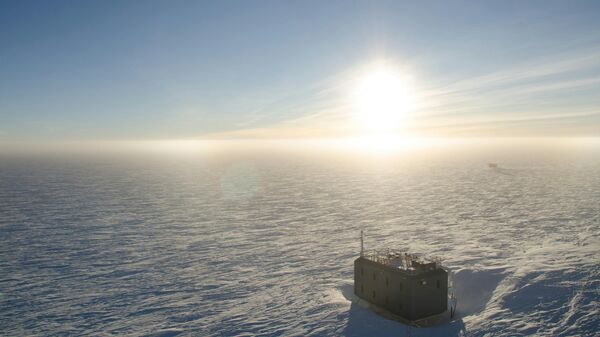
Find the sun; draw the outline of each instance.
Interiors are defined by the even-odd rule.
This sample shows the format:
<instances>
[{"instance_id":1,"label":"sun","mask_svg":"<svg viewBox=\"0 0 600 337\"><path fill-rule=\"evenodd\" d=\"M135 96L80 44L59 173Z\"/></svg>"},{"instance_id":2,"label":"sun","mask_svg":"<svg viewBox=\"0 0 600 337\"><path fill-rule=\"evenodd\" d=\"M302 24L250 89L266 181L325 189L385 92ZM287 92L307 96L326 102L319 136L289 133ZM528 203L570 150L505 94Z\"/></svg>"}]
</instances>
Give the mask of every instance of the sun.
<instances>
[{"instance_id":1,"label":"sun","mask_svg":"<svg viewBox=\"0 0 600 337\"><path fill-rule=\"evenodd\" d=\"M408 115L414 108L415 97L408 81L396 71L388 67L380 66L370 70L358 79L356 87L353 95L355 103L356 119L360 128L370 134L377 135L386 135L395 133L397 130L403 127Z\"/></svg>"}]
</instances>

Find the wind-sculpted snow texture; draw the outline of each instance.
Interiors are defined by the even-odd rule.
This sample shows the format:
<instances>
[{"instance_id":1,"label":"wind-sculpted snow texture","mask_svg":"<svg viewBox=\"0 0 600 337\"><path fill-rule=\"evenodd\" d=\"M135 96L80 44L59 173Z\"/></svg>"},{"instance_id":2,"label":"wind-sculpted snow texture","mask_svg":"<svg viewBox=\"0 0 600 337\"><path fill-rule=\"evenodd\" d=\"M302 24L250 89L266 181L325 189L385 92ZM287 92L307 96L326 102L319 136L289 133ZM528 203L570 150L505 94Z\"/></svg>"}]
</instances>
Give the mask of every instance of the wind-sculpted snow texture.
<instances>
[{"instance_id":1,"label":"wind-sculpted snow texture","mask_svg":"<svg viewBox=\"0 0 600 337\"><path fill-rule=\"evenodd\" d=\"M403 154L386 156L283 154L205 154L127 158L97 157L43 158L7 156L0 158L0 336L92 335L297 336L462 336L505 335L592 336L600 332L600 153L597 149L541 154L532 149L513 156L504 153L474 152ZM351 300L353 261L359 252L359 229L365 229L367 248L395 247L440 256L454 271L455 291L459 297L457 321L432 328L412 328L380 316ZM499 169L487 168L487 161L499 161Z\"/></svg>"}]
</instances>

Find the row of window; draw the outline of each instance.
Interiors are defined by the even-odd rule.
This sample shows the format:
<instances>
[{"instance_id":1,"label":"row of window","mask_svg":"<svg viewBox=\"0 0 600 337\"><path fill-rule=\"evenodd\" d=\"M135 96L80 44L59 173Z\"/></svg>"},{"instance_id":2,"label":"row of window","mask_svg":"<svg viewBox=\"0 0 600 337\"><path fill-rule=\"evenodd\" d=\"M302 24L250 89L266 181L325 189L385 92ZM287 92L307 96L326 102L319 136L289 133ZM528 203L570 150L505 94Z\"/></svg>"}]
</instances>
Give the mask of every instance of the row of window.
<instances>
[{"instance_id":1,"label":"row of window","mask_svg":"<svg viewBox=\"0 0 600 337\"><path fill-rule=\"evenodd\" d=\"M387 295L386 295L384 299L385 304L388 305L389 305L389 299ZM376 298L376 292L374 289L372 292L372 299L375 300ZM361 285L361 294L365 295L364 294L364 287L365 286ZM402 309L402 303L401 301L398 305L399 309Z\"/></svg>"},{"instance_id":2,"label":"row of window","mask_svg":"<svg viewBox=\"0 0 600 337\"><path fill-rule=\"evenodd\" d=\"M440 280L436 280L436 288L440 289ZM377 280L377 273L375 272L373 272L373 280ZM389 281L388 277L385 277L385 280L386 286L389 286ZM420 281L421 285L426 285L427 283L427 281L423 279L423 280ZM364 269L365 268L361 267L361 275L364 276ZM402 287L402 283L399 283L399 289L402 290L403 286Z\"/></svg>"},{"instance_id":3,"label":"row of window","mask_svg":"<svg viewBox=\"0 0 600 337\"><path fill-rule=\"evenodd\" d=\"M386 286L389 286L389 280L387 276L386 275L385 280ZM375 271L373 274L373 280L377 280L377 274ZM361 275L364 275L364 270L361 266ZM402 283L400 283L400 289L402 289Z\"/></svg>"}]
</instances>

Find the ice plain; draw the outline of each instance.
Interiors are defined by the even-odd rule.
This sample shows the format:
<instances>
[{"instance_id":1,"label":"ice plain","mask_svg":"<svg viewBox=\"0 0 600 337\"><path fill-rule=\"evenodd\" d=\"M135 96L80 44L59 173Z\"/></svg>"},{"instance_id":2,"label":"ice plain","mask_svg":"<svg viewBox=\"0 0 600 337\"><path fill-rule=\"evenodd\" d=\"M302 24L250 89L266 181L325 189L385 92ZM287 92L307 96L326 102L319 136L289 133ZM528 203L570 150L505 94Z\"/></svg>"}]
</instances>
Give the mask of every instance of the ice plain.
<instances>
[{"instance_id":1,"label":"ice plain","mask_svg":"<svg viewBox=\"0 0 600 337\"><path fill-rule=\"evenodd\" d=\"M137 156L1 156L0 166L0 336L90 335L213 336L477 336L492 335L593 336L600 332L600 147L543 149L533 147L409 153L380 156L276 152ZM365 229L367 248L394 247L439 256L453 269L459 320L433 328L413 328L382 317L347 299L352 290L352 262L359 252L359 230ZM487 168L488 160L500 163L497 169Z\"/></svg>"}]
</instances>

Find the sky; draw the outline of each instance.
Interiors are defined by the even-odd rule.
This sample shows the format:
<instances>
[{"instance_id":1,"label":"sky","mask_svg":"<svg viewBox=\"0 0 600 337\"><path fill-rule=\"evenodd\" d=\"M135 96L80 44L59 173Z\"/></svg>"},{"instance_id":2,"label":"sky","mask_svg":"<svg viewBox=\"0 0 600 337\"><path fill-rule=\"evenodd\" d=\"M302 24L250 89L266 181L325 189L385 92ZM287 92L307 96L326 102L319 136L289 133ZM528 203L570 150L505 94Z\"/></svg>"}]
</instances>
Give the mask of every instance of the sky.
<instances>
[{"instance_id":1,"label":"sky","mask_svg":"<svg viewBox=\"0 0 600 337\"><path fill-rule=\"evenodd\" d=\"M0 6L0 141L183 139L313 138L350 137L365 132L356 118L355 88L370 70L385 65L408 86L415 103L394 132L412 136L555 137L600 137L600 3L596 1L203 1L1 1Z\"/></svg>"}]
</instances>

